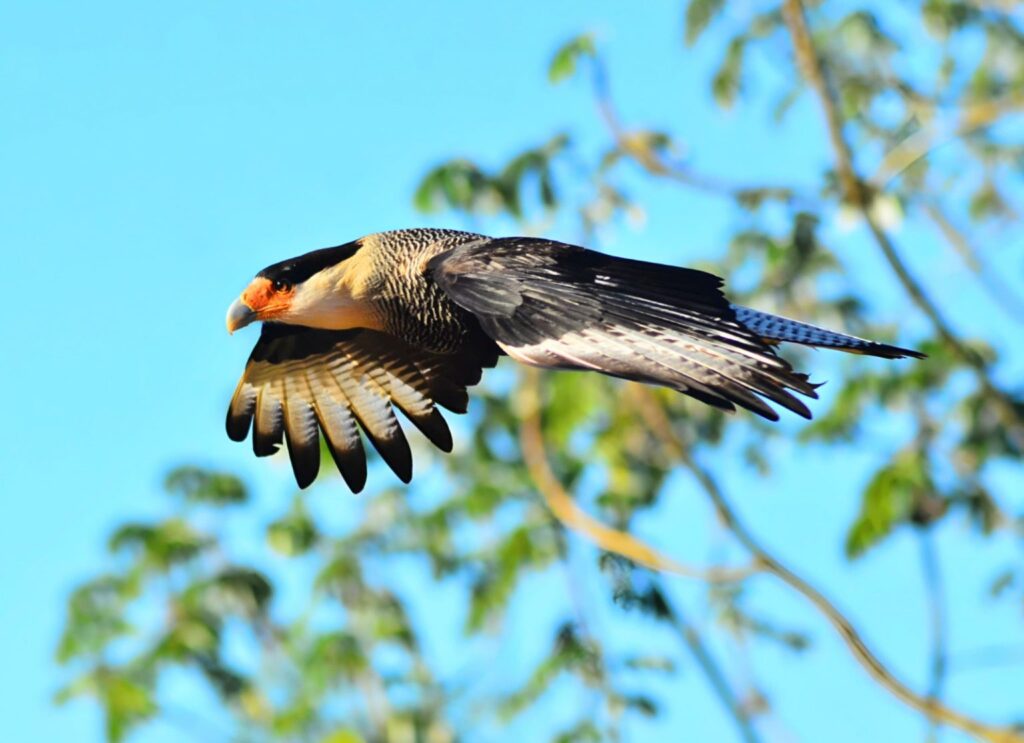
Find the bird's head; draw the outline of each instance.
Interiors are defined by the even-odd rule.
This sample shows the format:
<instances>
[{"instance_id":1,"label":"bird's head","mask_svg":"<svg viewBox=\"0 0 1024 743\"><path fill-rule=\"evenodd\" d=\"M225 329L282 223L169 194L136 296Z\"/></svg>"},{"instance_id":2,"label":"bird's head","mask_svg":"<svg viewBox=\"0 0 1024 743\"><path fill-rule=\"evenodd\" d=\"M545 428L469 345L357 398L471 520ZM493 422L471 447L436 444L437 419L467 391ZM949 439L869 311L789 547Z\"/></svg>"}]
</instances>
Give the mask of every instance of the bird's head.
<instances>
[{"instance_id":1,"label":"bird's head","mask_svg":"<svg viewBox=\"0 0 1024 743\"><path fill-rule=\"evenodd\" d=\"M228 309L226 320L227 329L231 333L256 321L272 322L326 329L345 329L357 327L377 328L380 324L366 294L373 265L362 250L362 240L314 251L267 267L258 273L249 285Z\"/></svg>"}]
</instances>

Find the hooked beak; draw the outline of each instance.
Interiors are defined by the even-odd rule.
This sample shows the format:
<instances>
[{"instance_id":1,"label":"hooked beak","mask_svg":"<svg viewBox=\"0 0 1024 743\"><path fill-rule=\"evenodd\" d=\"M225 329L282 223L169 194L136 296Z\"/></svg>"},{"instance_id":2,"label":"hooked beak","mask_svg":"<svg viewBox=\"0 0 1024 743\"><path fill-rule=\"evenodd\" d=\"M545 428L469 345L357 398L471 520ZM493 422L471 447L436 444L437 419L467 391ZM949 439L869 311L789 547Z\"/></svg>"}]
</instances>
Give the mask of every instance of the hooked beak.
<instances>
[{"instance_id":1,"label":"hooked beak","mask_svg":"<svg viewBox=\"0 0 1024 743\"><path fill-rule=\"evenodd\" d=\"M238 297L229 307L226 317L226 324L229 334L233 333L237 330L250 324L258 319L257 313Z\"/></svg>"}]
</instances>

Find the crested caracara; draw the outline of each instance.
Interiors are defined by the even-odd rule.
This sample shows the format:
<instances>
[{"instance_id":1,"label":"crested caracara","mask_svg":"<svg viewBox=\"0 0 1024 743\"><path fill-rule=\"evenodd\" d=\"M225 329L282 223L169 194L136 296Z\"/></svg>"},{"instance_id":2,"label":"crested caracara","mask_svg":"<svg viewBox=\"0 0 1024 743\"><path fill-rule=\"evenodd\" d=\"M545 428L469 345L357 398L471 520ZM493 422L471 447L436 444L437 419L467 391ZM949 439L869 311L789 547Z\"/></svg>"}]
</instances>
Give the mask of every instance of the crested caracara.
<instances>
[{"instance_id":1,"label":"crested caracara","mask_svg":"<svg viewBox=\"0 0 1024 743\"><path fill-rule=\"evenodd\" d=\"M617 377L666 386L728 412L740 406L771 420L779 418L767 400L810 419L809 409L793 393L815 398L815 386L773 351L777 342L788 342L889 358L922 357L915 351L869 341L731 304L721 291L722 279L701 271L614 257L552 240L519 237L497 238L451 230L409 229L381 233L277 263L262 270L227 311L227 328L232 332L255 321L263 321L262 331L231 401L227 417L228 436L242 442L251 428L255 455L272 455L285 439L298 486L308 487L319 471L321 429L342 477L354 492L366 484L366 462L360 429L397 476L407 483L412 477L411 451L394 412L396 406L436 447L450 452L453 438L437 406L461 413L467 409L467 389L504 353L525 364L549 368L591 370Z\"/></svg>"}]
</instances>

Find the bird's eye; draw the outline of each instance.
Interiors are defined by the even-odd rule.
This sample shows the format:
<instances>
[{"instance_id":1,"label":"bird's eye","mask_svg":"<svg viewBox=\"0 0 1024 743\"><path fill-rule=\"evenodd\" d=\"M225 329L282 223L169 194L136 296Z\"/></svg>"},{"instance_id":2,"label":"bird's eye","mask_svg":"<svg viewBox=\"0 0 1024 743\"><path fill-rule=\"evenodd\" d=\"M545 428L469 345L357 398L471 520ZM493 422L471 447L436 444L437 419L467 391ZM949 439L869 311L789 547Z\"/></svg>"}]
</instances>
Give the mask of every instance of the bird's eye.
<instances>
[{"instance_id":1,"label":"bird's eye","mask_svg":"<svg viewBox=\"0 0 1024 743\"><path fill-rule=\"evenodd\" d=\"M281 280L274 280L272 283L272 287L273 291L278 292L283 292L288 290L290 286L288 282Z\"/></svg>"}]
</instances>

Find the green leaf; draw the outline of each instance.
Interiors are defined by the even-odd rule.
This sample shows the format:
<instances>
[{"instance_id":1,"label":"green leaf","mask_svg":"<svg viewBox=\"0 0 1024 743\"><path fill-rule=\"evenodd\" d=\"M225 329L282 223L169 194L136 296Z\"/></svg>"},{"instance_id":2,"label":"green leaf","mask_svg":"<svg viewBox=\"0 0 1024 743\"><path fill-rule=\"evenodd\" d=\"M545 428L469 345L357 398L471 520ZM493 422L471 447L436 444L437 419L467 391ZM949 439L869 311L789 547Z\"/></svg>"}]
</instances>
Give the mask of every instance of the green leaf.
<instances>
[{"instance_id":1,"label":"green leaf","mask_svg":"<svg viewBox=\"0 0 1024 743\"><path fill-rule=\"evenodd\" d=\"M169 493L183 498L188 501L220 506L245 502L248 496L245 486L236 476L225 473L206 470L196 467L186 466L173 469L165 479L165 488Z\"/></svg>"},{"instance_id":2,"label":"green leaf","mask_svg":"<svg viewBox=\"0 0 1024 743\"><path fill-rule=\"evenodd\" d=\"M662 656L639 656L627 659L624 665L628 668L636 670L649 670L667 673L673 673L676 668L675 663L669 658Z\"/></svg>"},{"instance_id":3,"label":"green leaf","mask_svg":"<svg viewBox=\"0 0 1024 743\"><path fill-rule=\"evenodd\" d=\"M365 743L365 739L357 732L349 728L343 728L329 732L319 743Z\"/></svg>"},{"instance_id":4,"label":"green leaf","mask_svg":"<svg viewBox=\"0 0 1024 743\"><path fill-rule=\"evenodd\" d=\"M998 598L1002 595L1009 589L1013 588L1018 581L1018 576L1013 569L1003 569L991 582L988 590L991 597Z\"/></svg>"},{"instance_id":5,"label":"green leaf","mask_svg":"<svg viewBox=\"0 0 1024 743\"><path fill-rule=\"evenodd\" d=\"M979 220L1009 214L1010 210L1005 199L991 180L986 180L982 185L972 196L969 203L969 213L972 219Z\"/></svg>"},{"instance_id":6,"label":"green leaf","mask_svg":"<svg viewBox=\"0 0 1024 743\"><path fill-rule=\"evenodd\" d=\"M598 727L590 720L582 720L570 728L558 734L552 741L552 743L599 743L604 740Z\"/></svg>"},{"instance_id":7,"label":"green leaf","mask_svg":"<svg viewBox=\"0 0 1024 743\"><path fill-rule=\"evenodd\" d=\"M480 631L487 622L496 620L504 610L522 571L543 566L557 555L557 549L550 537L550 531L520 526L511 532L494 549L493 560L477 578L473 585L470 600L470 609L466 625L467 632Z\"/></svg>"},{"instance_id":8,"label":"green leaf","mask_svg":"<svg viewBox=\"0 0 1024 743\"><path fill-rule=\"evenodd\" d=\"M109 682L104 693L107 718L107 734L111 741L120 741L130 728L154 715L157 710L155 702L146 688L125 678L116 677Z\"/></svg>"},{"instance_id":9,"label":"green leaf","mask_svg":"<svg viewBox=\"0 0 1024 743\"><path fill-rule=\"evenodd\" d=\"M567 42L557 50L550 63L548 71L548 78L551 83L557 83L572 76L575 72L580 58L594 58L596 54L596 46L592 35L584 34L574 38Z\"/></svg>"},{"instance_id":10,"label":"green leaf","mask_svg":"<svg viewBox=\"0 0 1024 743\"><path fill-rule=\"evenodd\" d=\"M486 210L500 204L495 183L473 162L463 159L455 159L431 169L421 181L414 196L414 204L419 211L430 213L446 208L472 213Z\"/></svg>"},{"instance_id":11,"label":"green leaf","mask_svg":"<svg viewBox=\"0 0 1024 743\"><path fill-rule=\"evenodd\" d=\"M197 610L188 611L182 608L155 648L154 655L158 659L180 662L205 657L216 653L220 640L221 623L217 616L209 612Z\"/></svg>"},{"instance_id":12,"label":"green leaf","mask_svg":"<svg viewBox=\"0 0 1024 743\"><path fill-rule=\"evenodd\" d=\"M897 50L898 46L894 39L883 31L876 16L872 12L861 10L852 13L845 17L838 25L836 32L844 47L847 52L858 55L888 55Z\"/></svg>"},{"instance_id":13,"label":"green leaf","mask_svg":"<svg viewBox=\"0 0 1024 743\"><path fill-rule=\"evenodd\" d=\"M94 579L75 589L68 600L66 624L59 643L56 655L59 662L64 663L79 656L98 654L111 642L131 632L132 628L124 615L127 601L138 593L138 585L134 580L121 576L107 575Z\"/></svg>"},{"instance_id":14,"label":"green leaf","mask_svg":"<svg viewBox=\"0 0 1024 743\"><path fill-rule=\"evenodd\" d=\"M342 549L334 558L329 561L319 573L315 580L315 587L319 590L325 590L337 595L342 595L348 589L354 587L362 587L362 572L360 563L356 555Z\"/></svg>"},{"instance_id":15,"label":"green leaf","mask_svg":"<svg viewBox=\"0 0 1024 743\"><path fill-rule=\"evenodd\" d=\"M267 526L267 542L273 550L285 556L291 557L307 553L314 545L318 537L317 530L302 501L297 498L292 509L287 515Z\"/></svg>"},{"instance_id":16,"label":"green leaf","mask_svg":"<svg viewBox=\"0 0 1024 743\"><path fill-rule=\"evenodd\" d=\"M712 81L712 92L715 99L722 107L729 108L734 104L742 86L742 76L744 56L747 40L745 36L740 35L733 38L729 45L722 63L714 75Z\"/></svg>"},{"instance_id":17,"label":"green leaf","mask_svg":"<svg viewBox=\"0 0 1024 743\"><path fill-rule=\"evenodd\" d=\"M439 205L437 195L440 190L440 168L435 168L427 173L421 180L415 191L413 199L414 207L419 211L425 213L430 213L439 209Z\"/></svg>"},{"instance_id":18,"label":"green leaf","mask_svg":"<svg viewBox=\"0 0 1024 743\"><path fill-rule=\"evenodd\" d=\"M268 579L260 572L252 569L239 567L230 567L222 570L202 587L204 605L218 614L236 613L245 616L261 616L266 614L267 608L273 593L273 588Z\"/></svg>"},{"instance_id":19,"label":"green leaf","mask_svg":"<svg viewBox=\"0 0 1024 743\"><path fill-rule=\"evenodd\" d=\"M934 491L925 458L918 451L903 451L889 464L878 471L865 490L860 513L848 533L846 544L847 557L856 558L890 534L897 525L908 522L912 516L915 505L919 498L931 495Z\"/></svg>"},{"instance_id":20,"label":"green leaf","mask_svg":"<svg viewBox=\"0 0 1024 743\"><path fill-rule=\"evenodd\" d=\"M130 551L137 553L146 567L164 571L175 565L192 560L211 544L210 538L197 532L185 520L173 518L153 525L141 523L128 523L116 530L109 540L110 552Z\"/></svg>"},{"instance_id":21,"label":"green leaf","mask_svg":"<svg viewBox=\"0 0 1024 743\"><path fill-rule=\"evenodd\" d=\"M500 706L501 716L508 717L514 716L534 703L550 686L561 673L575 673L588 685L593 685L600 677L600 657L598 648L592 643L580 638L572 624L563 624L557 631L551 654L536 667L530 678L522 688L507 697Z\"/></svg>"},{"instance_id":22,"label":"green leaf","mask_svg":"<svg viewBox=\"0 0 1024 743\"><path fill-rule=\"evenodd\" d=\"M921 10L925 26L933 33L939 36L944 37L964 27L970 22L976 19L979 13L978 9L963 0L925 0Z\"/></svg>"},{"instance_id":23,"label":"green leaf","mask_svg":"<svg viewBox=\"0 0 1024 743\"><path fill-rule=\"evenodd\" d=\"M690 0L685 13L685 29L684 38L687 46L692 46L699 38L714 18L720 13L724 6L724 0Z\"/></svg>"},{"instance_id":24,"label":"green leaf","mask_svg":"<svg viewBox=\"0 0 1024 743\"><path fill-rule=\"evenodd\" d=\"M629 695L621 698L627 709L639 712L645 717L651 718L657 716L658 712L658 706L650 697L643 695Z\"/></svg>"},{"instance_id":25,"label":"green leaf","mask_svg":"<svg viewBox=\"0 0 1024 743\"><path fill-rule=\"evenodd\" d=\"M250 683L244 676L229 668L213 655L207 654L200 654L197 659L200 669L205 677L224 700L233 701L241 695L250 687Z\"/></svg>"},{"instance_id":26,"label":"green leaf","mask_svg":"<svg viewBox=\"0 0 1024 743\"><path fill-rule=\"evenodd\" d=\"M356 680L368 667L369 662L358 639L347 632L336 632L319 636L309 649L303 667L308 681L314 688L323 691L345 682Z\"/></svg>"}]
</instances>

